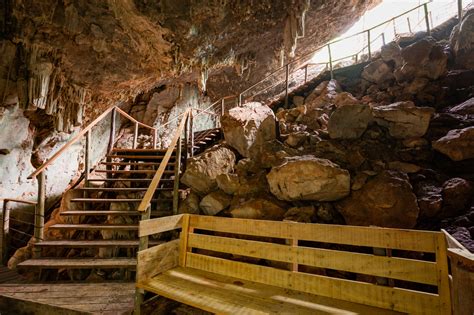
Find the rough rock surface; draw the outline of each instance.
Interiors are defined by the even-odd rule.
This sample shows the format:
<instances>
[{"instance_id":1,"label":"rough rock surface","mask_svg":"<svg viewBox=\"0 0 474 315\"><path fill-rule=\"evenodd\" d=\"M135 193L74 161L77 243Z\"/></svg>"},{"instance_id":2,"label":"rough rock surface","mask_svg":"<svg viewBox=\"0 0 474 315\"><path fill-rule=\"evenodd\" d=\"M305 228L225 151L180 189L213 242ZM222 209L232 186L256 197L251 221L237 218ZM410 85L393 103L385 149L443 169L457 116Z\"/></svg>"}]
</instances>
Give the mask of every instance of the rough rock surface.
<instances>
[{"instance_id":1,"label":"rough rock surface","mask_svg":"<svg viewBox=\"0 0 474 315\"><path fill-rule=\"evenodd\" d=\"M429 107L416 107L413 102L400 102L389 105L378 106L373 108L373 116L378 124L388 128L391 136L398 138L422 137L428 129L431 117L435 110Z\"/></svg>"},{"instance_id":2,"label":"rough rock surface","mask_svg":"<svg viewBox=\"0 0 474 315\"><path fill-rule=\"evenodd\" d=\"M236 159L235 155L231 149L221 145L217 145L196 156L189 159L188 158L186 170L181 179L182 182L192 188L196 192L200 194L207 194L217 188L216 177L221 174L225 174L233 171Z\"/></svg>"},{"instance_id":3,"label":"rough rock surface","mask_svg":"<svg viewBox=\"0 0 474 315\"><path fill-rule=\"evenodd\" d=\"M276 122L274 113L269 107L258 103L248 103L241 107L236 107L228 111L221 119L221 123L225 139L227 143L238 151L243 157L250 157L264 142L274 140L276 136Z\"/></svg>"},{"instance_id":4,"label":"rough rock surface","mask_svg":"<svg viewBox=\"0 0 474 315\"><path fill-rule=\"evenodd\" d=\"M379 59L367 65L364 69L361 76L364 79L371 83L379 84L383 84L385 82L394 79L391 67L384 62L384 61Z\"/></svg>"},{"instance_id":5,"label":"rough rock surface","mask_svg":"<svg viewBox=\"0 0 474 315\"><path fill-rule=\"evenodd\" d=\"M464 115L474 115L474 97L473 97L456 106L452 107L449 111L450 113Z\"/></svg>"},{"instance_id":6,"label":"rough rock surface","mask_svg":"<svg viewBox=\"0 0 474 315\"><path fill-rule=\"evenodd\" d=\"M215 215L229 206L231 202L232 197L221 191L214 191L204 197L201 201L199 205L203 212L207 215Z\"/></svg>"},{"instance_id":7,"label":"rough rock surface","mask_svg":"<svg viewBox=\"0 0 474 315\"><path fill-rule=\"evenodd\" d=\"M469 128L451 130L443 137L433 142L432 146L436 150L446 155L454 161L459 161L474 158L474 127L467 127Z\"/></svg>"},{"instance_id":8,"label":"rough rock surface","mask_svg":"<svg viewBox=\"0 0 474 315\"><path fill-rule=\"evenodd\" d=\"M348 172L329 160L317 158L313 156L299 156L301 157L288 158L285 163L280 166L275 167L268 173L267 178L270 187L270 191L280 200L306 200L331 201L340 199L348 195L350 191L350 176Z\"/></svg>"},{"instance_id":9,"label":"rough rock surface","mask_svg":"<svg viewBox=\"0 0 474 315\"><path fill-rule=\"evenodd\" d=\"M456 59L456 64L464 68L474 70L474 12L471 10L468 14L463 17L462 23L460 27L456 32L451 41L451 43Z\"/></svg>"},{"instance_id":10,"label":"rough rock surface","mask_svg":"<svg viewBox=\"0 0 474 315\"><path fill-rule=\"evenodd\" d=\"M393 171L385 171L368 181L360 190L352 192L351 196L343 200L337 204L337 208L344 218L347 224L354 225L370 225L399 228L414 228L419 212L416 196L413 194L411 186L406 175L402 173Z\"/></svg>"},{"instance_id":11,"label":"rough rock surface","mask_svg":"<svg viewBox=\"0 0 474 315\"><path fill-rule=\"evenodd\" d=\"M360 137L364 132L369 124L372 120L372 112L370 107L366 105L348 105L337 108L329 118L328 128L329 136L334 139L355 139Z\"/></svg>"},{"instance_id":12,"label":"rough rock surface","mask_svg":"<svg viewBox=\"0 0 474 315\"><path fill-rule=\"evenodd\" d=\"M237 207L230 210L231 216L235 218L257 219L270 220L282 220L285 214L286 210L275 203L269 200L261 198L257 198L255 199L251 199L243 203Z\"/></svg>"}]
</instances>

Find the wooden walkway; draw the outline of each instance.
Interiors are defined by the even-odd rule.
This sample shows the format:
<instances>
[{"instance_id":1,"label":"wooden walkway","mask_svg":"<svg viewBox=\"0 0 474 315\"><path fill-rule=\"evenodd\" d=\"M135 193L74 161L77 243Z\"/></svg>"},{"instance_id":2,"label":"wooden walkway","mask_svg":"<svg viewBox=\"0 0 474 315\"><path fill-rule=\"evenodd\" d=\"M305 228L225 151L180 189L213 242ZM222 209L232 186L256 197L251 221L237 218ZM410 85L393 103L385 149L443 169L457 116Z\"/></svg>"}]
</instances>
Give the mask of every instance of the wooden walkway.
<instances>
[{"instance_id":1,"label":"wooden walkway","mask_svg":"<svg viewBox=\"0 0 474 315\"><path fill-rule=\"evenodd\" d=\"M2 315L9 314L30 314L41 315L58 314L62 315L79 314L132 314L134 303L134 283L98 283L56 284L24 284L0 284L0 312Z\"/></svg>"}]
</instances>

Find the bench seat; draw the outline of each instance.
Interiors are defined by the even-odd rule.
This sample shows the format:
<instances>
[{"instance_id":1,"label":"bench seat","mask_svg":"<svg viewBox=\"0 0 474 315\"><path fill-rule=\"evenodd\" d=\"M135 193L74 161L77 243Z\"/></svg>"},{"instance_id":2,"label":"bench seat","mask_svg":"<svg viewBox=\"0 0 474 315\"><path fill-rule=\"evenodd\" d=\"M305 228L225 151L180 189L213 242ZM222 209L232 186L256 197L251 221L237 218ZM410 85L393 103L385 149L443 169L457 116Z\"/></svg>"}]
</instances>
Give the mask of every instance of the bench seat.
<instances>
[{"instance_id":1,"label":"bench seat","mask_svg":"<svg viewBox=\"0 0 474 315\"><path fill-rule=\"evenodd\" d=\"M382 314L403 314L398 312L330 298L248 281L191 268L177 267L157 275L143 283L139 283L138 287L150 292L211 312L219 314Z\"/></svg>"}]
</instances>

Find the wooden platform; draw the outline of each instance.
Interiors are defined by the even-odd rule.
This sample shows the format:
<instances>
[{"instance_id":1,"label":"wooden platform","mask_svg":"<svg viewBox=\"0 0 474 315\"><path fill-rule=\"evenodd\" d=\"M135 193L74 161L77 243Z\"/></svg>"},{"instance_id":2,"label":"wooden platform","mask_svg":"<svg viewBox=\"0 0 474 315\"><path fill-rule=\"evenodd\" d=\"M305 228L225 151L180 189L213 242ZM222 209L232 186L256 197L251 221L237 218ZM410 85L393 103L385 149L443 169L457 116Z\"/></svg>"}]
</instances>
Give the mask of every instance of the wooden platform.
<instances>
[{"instance_id":1,"label":"wooden platform","mask_svg":"<svg viewBox=\"0 0 474 315\"><path fill-rule=\"evenodd\" d=\"M9 314L33 314L37 315L56 314L131 314L133 310L134 298L134 283L94 283L86 284L82 283L80 284L4 284L0 285L0 312L2 315Z\"/></svg>"}]
</instances>

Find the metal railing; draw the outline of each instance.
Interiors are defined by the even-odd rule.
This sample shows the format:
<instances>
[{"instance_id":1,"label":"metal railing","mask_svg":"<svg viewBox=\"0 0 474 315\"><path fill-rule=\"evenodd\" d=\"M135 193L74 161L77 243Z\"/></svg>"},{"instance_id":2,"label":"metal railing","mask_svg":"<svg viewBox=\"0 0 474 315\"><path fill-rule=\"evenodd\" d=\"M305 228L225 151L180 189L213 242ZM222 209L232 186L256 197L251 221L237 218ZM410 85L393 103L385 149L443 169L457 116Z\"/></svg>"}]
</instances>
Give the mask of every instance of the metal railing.
<instances>
[{"instance_id":1,"label":"metal railing","mask_svg":"<svg viewBox=\"0 0 474 315\"><path fill-rule=\"evenodd\" d=\"M3 202L1 218L2 226L2 230L0 236L0 257L1 263L5 264L8 260L12 249L16 250L27 245L33 235L32 234L36 225L36 219L35 212L27 211L23 209L16 209L15 213L23 216L21 220L11 215L11 210L7 205L12 202L26 205L37 206L36 202L26 200L10 198L5 198L4 200L0 199Z\"/></svg>"}]
</instances>

